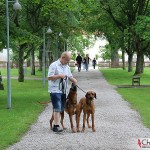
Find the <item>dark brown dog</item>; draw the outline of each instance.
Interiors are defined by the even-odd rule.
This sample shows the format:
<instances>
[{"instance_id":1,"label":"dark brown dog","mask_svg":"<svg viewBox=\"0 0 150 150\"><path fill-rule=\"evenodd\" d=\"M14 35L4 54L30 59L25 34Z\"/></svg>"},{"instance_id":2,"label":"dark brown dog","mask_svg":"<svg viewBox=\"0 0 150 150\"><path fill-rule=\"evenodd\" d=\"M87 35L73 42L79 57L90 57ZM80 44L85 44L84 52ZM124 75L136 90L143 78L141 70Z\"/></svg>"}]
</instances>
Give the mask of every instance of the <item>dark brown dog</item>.
<instances>
[{"instance_id":1,"label":"dark brown dog","mask_svg":"<svg viewBox=\"0 0 150 150\"><path fill-rule=\"evenodd\" d=\"M76 115L77 131L78 132L80 132L79 127L80 120L80 116L83 109L83 123L82 132L86 131L85 130L85 129L86 115L87 117L87 124L90 129L91 127L89 123L89 117L91 113L92 123L92 129L94 133L96 131L94 123L94 115L95 111L94 98L96 98L96 93L93 91L88 91L85 96L85 97L80 100L77 106Z\"/></svg>"},{"instance_id":2,"label":"dark brown dog","mask_svg":"<svg viewBox=\"0 0 150 150\"><path fill-rule=\"evenodd\" d=\"M77 87L72 83L69 93L66 100L65 109L64 109L65 111L69 116L71 126L72 132L76 132L76 131L73 124L73 119L72 121L73 115L74 115L76 111L77 101ZM60 123L61 123L63 129L65 129L63 122L64 118L64 110L61 114L61 119ZM53 114L52 115L52 116L50 120L50 127L52 130L52 123L54 119Z\"/></svg>"}]
</instances>

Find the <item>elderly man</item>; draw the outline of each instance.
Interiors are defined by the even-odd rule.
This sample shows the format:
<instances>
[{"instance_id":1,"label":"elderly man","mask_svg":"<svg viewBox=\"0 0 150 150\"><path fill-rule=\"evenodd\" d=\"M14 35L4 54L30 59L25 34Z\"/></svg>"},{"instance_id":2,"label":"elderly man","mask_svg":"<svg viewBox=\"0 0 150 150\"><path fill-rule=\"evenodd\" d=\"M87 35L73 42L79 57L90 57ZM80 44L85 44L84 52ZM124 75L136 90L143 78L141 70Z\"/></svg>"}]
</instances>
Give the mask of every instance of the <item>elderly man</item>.
<instances>
[{"instance_id":1,"label":"elderly man","mask_svg":"<svg viewBox=\"0 0 150 150\"><path fill-rule=\"evenodd\" d=\"M64 106L66 101L66 97L68 84L68 78L72 83L76 84L77 80L73 77L69 66L68 65L69 62L71 58L71 53L67 51L62 53L60 58L56 61L52 63L49 67L48 74L48 91L50 94L52 104L53 108L54 116L54 122L53 131L56 132L62 132L63 130L59 128L60 118L60 113L64 111Z\"/></svg>"}]
</instances>

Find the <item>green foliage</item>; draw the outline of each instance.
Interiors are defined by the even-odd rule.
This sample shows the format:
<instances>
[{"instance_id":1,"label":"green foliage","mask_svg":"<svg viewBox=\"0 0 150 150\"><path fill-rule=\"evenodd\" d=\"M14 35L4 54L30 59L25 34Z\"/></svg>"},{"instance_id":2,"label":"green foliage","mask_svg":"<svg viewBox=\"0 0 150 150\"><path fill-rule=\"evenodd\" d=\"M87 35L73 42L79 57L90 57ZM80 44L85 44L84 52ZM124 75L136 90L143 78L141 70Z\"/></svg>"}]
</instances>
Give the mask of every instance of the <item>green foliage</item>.
<instances>
[{"instance_id":1,"label":"green foliage","mask_svg":"<svg viewBox=\"0 0 150 150\"><path fill-rule=\"evenodd\" d=\"M135 27L135 30L138 36L139 35L143 40L147 41L150 41L150 17L148 16L138 16L137 19Z\"/></svg>"},{"instance_id":2,"label":"green foliage","mask_svg":"<svg viewBox=\"0 0 150 150\"><path fill-rule=\"evenodd\" d=\"M5 6L4 3L0 2L0 36L1 34L0 39L0 51L5 47L6 39L6 32L5 34L6 27L5 12L5 8L4 10Z\"/></svg>"},{"instance_id":3,"label":"green foliage","mask_svg":"<svg viewBox=\"0 0 150 150\"><path fill-rule=\"evenodd\" d=\"M110 60L111 58L111 49L109 44L108 44L104 46L106 47L101 49L100 50L101 56L100 57L104 60Z\"/></svg>"},{"instance_id":4,"label":"green foliage","mask_svg":"<svg viewBox=\"0 0 150 150\"><path fill-rule=\"evenodd\" d=\"M63 29L63 33L65 33L69 30L70 32L70 29L76 28L78 24L78 20L77 20L76 16L78 16L78 3L75 1L74 0L70 1L65 1L59 0L57 1L45 1L44 5L43 3L42 11L43 15L48 21L48 23L54 31L59 31ZM74 7L75 6L77 7Z\"/></svg>"},{"instance_id":5,"label":"green foliage","mask_svg":"<svg viewBox=\"0 0 150 150\"><path fill-rule=\"evenodd\" d=\"M50 41L51 45L49 47L55 56L56 46L56 34L62 31L63 37L59 38L59 50L63 50L65 40L70 49L76 53L76 51L83 53L83 49L92 43L94 41L83 39L82 35L86 36L94 34L96 36L102 37L105 36L109 43L111 51L106 52L106 56L102 57L107 57L110 52L113 54L120 48L125 51L129 54L132 54L137 51L136 45L138 45L136 42L138 38L141 43L141 50L148 56L150 55L149 46L150 36L150 32L149 28L150 21L149 17L150 7L147 0L143 1L142 4L136 0L132 1L126 0L111 0L107 1L101 0L37 0L25 0L21 1L22 9L21 11L14 11L9 5L10 19L10 46L13 50L13 52L18 53L18 49L22 43L27 43L27 48L24 52L29 54L31 45L35 45L35 54L37 54L40 46L41 47L43 40L43 36L42 31L43 27L47 27L50 26L53 32L50 36ZM4 0L0 2L0 42L3 41L0 45L0 49L6 45L6 36L5 32L6 30L5 9L5 2Z\"/></svg>"},{"instance_id":6,"label":"green foliage","mask_svg":"<svg viewBox=\"0 0 150 150\"><path fill-rule=\"evenodd\" d=\"M88 47L90 42L89 43L89 39L83 36L71 36L68 38L69 42L68 49L75 53L76 53L76 51L81 53L82 56L84 53L83 51L85 47Z\"/></svg>"}]
</instances>

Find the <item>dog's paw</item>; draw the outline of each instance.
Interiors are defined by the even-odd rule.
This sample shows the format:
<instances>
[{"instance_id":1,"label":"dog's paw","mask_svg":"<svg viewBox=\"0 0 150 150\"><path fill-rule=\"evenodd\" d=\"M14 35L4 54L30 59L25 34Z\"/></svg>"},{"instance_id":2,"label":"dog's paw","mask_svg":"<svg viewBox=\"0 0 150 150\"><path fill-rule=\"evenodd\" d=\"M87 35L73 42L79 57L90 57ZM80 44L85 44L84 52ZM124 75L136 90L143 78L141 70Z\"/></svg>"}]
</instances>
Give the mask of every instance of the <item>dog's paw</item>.
<instances>
[{"instance_id":1,"label":"dog's paw","mask_svg":"<svg viewBox=\"0 0 150 150\"><path fill-rule=\"evenodd\" d=\"M80 130L78 129L75 130L78 132L80 132Z\"/></svg>"},{"instance_id":2,"label":"dog's paw","mask_svg":"<svg viewBox=\"0 0 150 150\"><path fill-rule=\"evenodd\" d=\"M94 128L91 129L93 130L91 131L96 132L96 129Z\"/></svg>"},{"instance_id":3,"label":"dog's paw","mask_svg":"<svg viewBox=\"0 0 150 150\"><path fill-rule=\"evenodd\" d=\"M77 132L75 128L72 128L72 133L76 133Z\"/></svg>"},{"instance_id":4,"label":"dog's paw","mask_svg":"<svg viewBox=\"0 0 150 150\"><path fill-rule=\"evenodd\" d=\"M88 125L88 128L92 128L92 126L90 125Z\"/></svg>"},{"instance_id":5,"label":"dog's paw","mask_svg":"<svg viewBox=\"0 0 150 150\"><path fill-rule=\"evenodd\" d=\"M85 130L85 128L82 128L82 132L86 131Z\"/></svg>"},{"instance_id":6,"label":"dog's paw","mask_svg":"<svg viewBox=\"0 0 150 150\"><path fill-rule=\"evenodd\" d=\"M65 127L63 127L63 130L67 130L67 128Z\"/></svg>"}]
</instances>

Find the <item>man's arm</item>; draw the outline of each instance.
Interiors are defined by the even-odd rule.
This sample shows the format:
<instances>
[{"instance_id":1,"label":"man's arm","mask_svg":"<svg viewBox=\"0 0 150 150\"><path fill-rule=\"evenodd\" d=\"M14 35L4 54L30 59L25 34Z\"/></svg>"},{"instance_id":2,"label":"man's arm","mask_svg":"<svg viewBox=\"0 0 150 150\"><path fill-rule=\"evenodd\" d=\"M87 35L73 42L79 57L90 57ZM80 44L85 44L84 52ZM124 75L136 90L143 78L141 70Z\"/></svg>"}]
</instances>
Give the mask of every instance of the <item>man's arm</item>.
<instances>
[{"instance_id":1,"label":"man's arm","mask_svg":"<svg viewBox=\"0 0 150 150\"><path fill-rule=\"evenodd\" d=\"M72 76L68 78L69 80L75 84L77 83L77 80Z\"/></svg>"},{"instance_id":2,"label":"man's arm","mask_svg":"<svg viewBox=\"0 0 150 150\"><path fill-rule=\"evenodd\" d=\"M76 61L78 61L78 57L76 57Z\"/></svg>"},{"instance_id":3,"label":"man's arm","mask_svg":"<svg viewBox=\"0 0 150 150\"><path fill-rule=\"evenodd\" d=\"M48 80L50 80L54 81L61 78L64 79L66 76L63 74L57 74L59 75L55 75L48 77Z\"/></svg>"}]
</instances>

